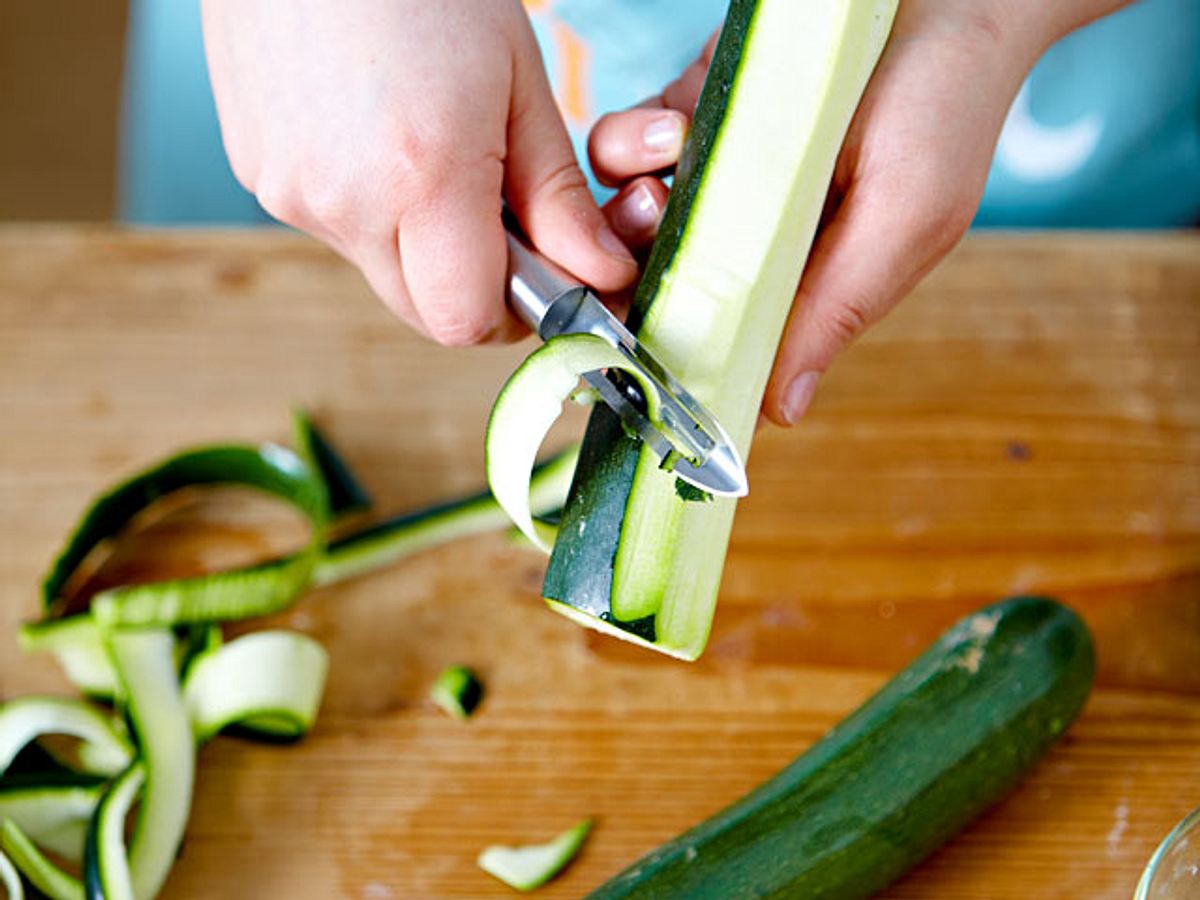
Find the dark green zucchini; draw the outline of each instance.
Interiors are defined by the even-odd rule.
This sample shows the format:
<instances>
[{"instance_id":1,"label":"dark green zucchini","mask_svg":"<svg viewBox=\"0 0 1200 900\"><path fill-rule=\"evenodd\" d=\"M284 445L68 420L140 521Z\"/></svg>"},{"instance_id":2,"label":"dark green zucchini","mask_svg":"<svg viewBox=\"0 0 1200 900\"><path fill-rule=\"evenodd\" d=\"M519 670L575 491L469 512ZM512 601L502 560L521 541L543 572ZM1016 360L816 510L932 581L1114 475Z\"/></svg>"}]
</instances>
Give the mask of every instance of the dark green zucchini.
<instances>
[{"instance_id":1,"label":"dark green zucchini","mask_svg":"<svg viewBox=\"0 0 1200 900\"><path fill-rule=\"evenodd\" d=\"M591 900L793 898L865 898L894 881L1006 794L1059 737L1080 711L1091 687L1094 668L1092 640L1085 625L1073 611L1048 599L1015 597L965 617L884 688L775 777L712 818L648 854L590 895Z\"/></svg>"}]
</instances>

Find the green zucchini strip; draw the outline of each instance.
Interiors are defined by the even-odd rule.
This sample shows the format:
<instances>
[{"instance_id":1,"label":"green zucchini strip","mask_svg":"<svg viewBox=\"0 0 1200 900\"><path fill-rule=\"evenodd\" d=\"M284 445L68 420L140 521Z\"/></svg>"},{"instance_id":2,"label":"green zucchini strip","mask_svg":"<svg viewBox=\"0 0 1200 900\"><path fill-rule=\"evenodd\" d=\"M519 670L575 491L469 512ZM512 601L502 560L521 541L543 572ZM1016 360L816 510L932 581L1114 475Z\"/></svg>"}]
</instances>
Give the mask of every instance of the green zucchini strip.
<instances>
[{"instance_id":1,"label":"green zucchini strip","mask_svg":"<svg viewBox=\"0 0 1200 900\"><path fill-rule=\"evenodd\" d=\"M478 856L477 863L480 868L517 890L527 892L542 886L562 871L578 853L589 834L593 824L591 819L584 819L545 844L516 847L497 845L487 847Z\"/></svg>"},{"instance_id":2,"label":"green zucchini strip","mask_svg":"<svg viewBox=\"0 0 1200 900\"><path fill-rule=\"evenodd\" d=\"M127 711L140 747L146 782L129 851L134 894L141 899L157 896L176 857L186 826L192 798L196 752L192 729L178 683L174 637L168 629L121 629L108 634L109 646L127 698Z\"/></svg>"},{"instance_id":3,"label":"green zucchini strip","mask_svg":"<svg viewBox=\"0 0 1200 900\"><path fill-rule=\"evenodd\" d=\"M43 734L61 734L80 738L83 742L79 751L80 762L85 771L105 775L115 775L127 767L133 756L133 749L120 724L85 702L66 698L29 696L0 703L0 773L4 772L19 752L31 741Z\"/></svg>"},{"instance_id":4,"label":"green zucchini strip","mask_svg":"<svg viewBox=\"0 0 1200 900\"><path fill-rule=\"evenodd\" d=\"M36 843L62 857L76 862L82 859L87 827L106 785L102 780L85 776L52 779L40 777L0 777L0 821L11 819Z\"/></svg>"},{"instance_id":5,"label":"green zucchini strip","mask_svg":"<svg viewBox=\"0 0 1200 900\"><path fill-rule=\"evenodd\" d=\"M543 439L562 412L562 403L572 395L583 374L608 369L622 369L640 382L647 401L649 419L656 422L660 400L654 384L627 362L624 356L601 338L588 334L570 334L553 338L533 352L512 374L500 391L488 422L486 440L486 473L493 495L519 528L538 547L549 554L558 530L535 520L530 505L531 471ZM673 483L673 477L663 476Z\"/></svg>"},{"instance_id":6,"label":"green zucchini strip","mask_svg":"<svg viewBox=\"0 0 1200 900\"><path fill-rule=\"evenodd\" d=\"M717 416L746 460L773 358L824 203L837 155L862 92L885 43L898 0L733 0L701 95L664 214L629 320L642 342ZM555 608L595 628L639 635L663 653L694 660L703 650L711 625L736 502L727 497L700 504L680 496L652 453L625 434L612 412L598 405L591 415L579 466L542 591Z\"/></svg>"},{"instance_id":7,"label":"green zucchini strip","mask_svg":"<svg viewBox=\"0 0 1200 900\"><path fill-rule=\"evenodd\" d=\"M293 426L294 442L297 450L319 473L326 487L330 513L334 517L367 510L373 505L372 497L329 440L303 409L293 413Z\"/></svg>"},{"instance_id":8,"label":"green zucchini strip","mask_svg":"<svg viewBox=\"0 0 1200 900\"><path fill-rule=\"evenodd\" d=\"M0 883L4 886L9 900L24 900L24 889L20 874L9 859L6 854L0 851Z\"/></svg>"},{"instance_id":9,"label":"green zucchini strip","mask_svg":"<svg viewBox=\"0 0 1200 900\"><path fill-rule=\"evenodd\" d=\"M153 895L136 895L125 843L125 824L127 816L145 781L145 773L141 764L134 764L114 782L99 804L87 838L87 847L84 868L84 881L88 897L106 900L135 900L137 896L148 897Z\"/></svg>"},{"instance_id":10,"label":"green zucchini strip","mask_svg":"<svg viewBox=\"0 0 1200 900\"><path fill-rule=\"evenodd\" d=\"M84 886L79 880L64 872L48 859L12 819L0 822L0 848L37 891L53 900L84 900Z\"/></svg>"},{"instance_id":11,"label":"green zucchini strip","mask_svg":"<svg viewBox=\"0 0 1200 900\"><path fill-rule=\"evenodd\" d=\"M286 631L260 631L243 636L198 657L189 670L183 686L183 696L197 741L204 742L232 724L275 739L299 739L313 726L322 697L328 665L328 653L318 642L304 635Z\"/></svg>"},{"instance_id":12,"label":"green zucchini strip","mask_svg":"<svg viewBox=\"0 0 1200 900\"><path fill-rule=\"evenodd\" d=\"M470 497L434 506L395 517L330 543L314 574L314 584L324 585L358 576L390 564L406 556L458 539L504 529L509 523L509 518L489 490ZM578 447L569 447L535 467L532 473L528 495L531 514L539 516L556 511L564 504L578 457Z\"/></svg>"},{"instance_id":13,"label":"green zucchini strip","mask_svg":"<svg viewBox=\"0 0 1200 900\"><path fill-rule=\"evenodd\" d=\"M234 619L274 612L284 607L307 583L321 551L329 515L325 487L319 476L295 453L275 444L254 447L231 445L206 447L180 453L138 474L104 494L93 503L52 566L42 585L43 604L47 615L53 616L62 591L83 561L102 541L114 537L132 518L160 498L175 491L203 485L240 485L258 489L293 504L312 524L312 538L307 548L294 556L232 571L143 585L119 587L98 594L91 603L95 617L104 623L144 625Z\"/></svg>"}]
</instances>

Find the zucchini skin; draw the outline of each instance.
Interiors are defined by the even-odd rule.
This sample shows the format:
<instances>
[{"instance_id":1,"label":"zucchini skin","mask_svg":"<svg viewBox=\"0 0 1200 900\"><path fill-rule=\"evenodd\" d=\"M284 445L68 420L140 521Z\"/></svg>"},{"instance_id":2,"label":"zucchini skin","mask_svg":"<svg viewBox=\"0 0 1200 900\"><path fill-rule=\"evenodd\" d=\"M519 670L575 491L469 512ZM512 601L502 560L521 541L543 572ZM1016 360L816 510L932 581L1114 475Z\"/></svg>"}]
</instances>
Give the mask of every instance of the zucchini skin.
<instances>
[{"instance_id":1,"label":"zucchini skin","mask_svg":"<svg viewBox=\"0 0 1200 900\"><path fill-rule=\"evenodd\" d=\"M590 895L591 900L626 898L674 898L734 900L741 898L864 898L889 885L1006 794L1058 738L1082 708L1094 676L1094 649L1087 627L1074 612L1050 599L1018 596L966 616L873 697L776 776L713 817L648 854Z\"/></svg>"}]
</instances>

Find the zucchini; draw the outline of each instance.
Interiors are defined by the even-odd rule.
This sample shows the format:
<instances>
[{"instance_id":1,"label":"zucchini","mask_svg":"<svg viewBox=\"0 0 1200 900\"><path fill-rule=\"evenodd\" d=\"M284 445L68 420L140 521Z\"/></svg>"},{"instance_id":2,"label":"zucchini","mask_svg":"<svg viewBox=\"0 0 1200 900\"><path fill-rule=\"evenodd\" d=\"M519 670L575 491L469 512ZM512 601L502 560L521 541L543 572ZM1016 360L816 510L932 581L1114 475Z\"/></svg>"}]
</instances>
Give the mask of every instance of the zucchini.
<instances>
[{"instance_id":1,"label":"zucchini","mask_svg":"<svg viewBox=\"0 0 1200 900\"><path fill-rule=\"evenodd\" d=\"M314 585L324 585L358 576L392 563L401 558L453 540L503 529L509 523L509 517L489 490L471 496L393 517L330 543L314 574ZM564 503L578 457L578 447L568 447L534 468L528 486L528 502L533 515L539 516L559 510Z\"/></svg>"},{"instance_id":2,"label":"zucchini","mask_svg":"<svg viewBox=\"0 0 1200 900\"><path fill-rule=\"evenodd\" d=\"M168 629L122 629L108 634L108 644L127 699L127 711L140 747L141 764L145 771L145 785L130 846L129 864L134 894L140 898L156 897L167 877L182 840L190 808L194 780L195 746L191 726L179 687L175 658L175 638Z\"/></svg>"},{"instance_id":3,"label":"zucchini","mask_svg":"<svg viewBox=\"0 0 1200 900\"><path fill-rule=\"evenodd\" d=\"M483 697L483 685L472 669L462 665L452 665L443 670L436 680L430 691L430 698L441 709L456 719L465 720L473 714Z\"/></svg>"},{"instance_id":4,"label":"zucchini","mask_svg":"<svg viewBox=\"0 0 1200 900\"><path fill-rule=\"evenodd\" d=\"M100 803L88 834L84 870L84 885L88 900L136 900L130 865L126 855L125 834L126 818L145 781L144 768L139 764L135 764L113 782Z\"/></svg>"},{"instance_id":5,"label":"zucchini","mask_svg":"<svg viewBox=\"0 0 1200 900\"><path fill-rule=\"evenodd\" d=\"M329 440L302 408L293 413L294 443L298 452L320 476L325 486L330 514L334 517L338 517L368 510L373 504L371 496Z\"/></svg>"},{"instance_id":6,"label":"zucchini","mask_svg":"<svg viewBox=\"0 0 1200 900\"><path fill-rule=\"evenodd\" d=\"M486 430L486 469L489 486L496 500L533 544L549 554L558 529L535 520L530 505L532 468L542 440L561 413L563 403L574 393L582 375L603 369L624 371L641 383L648 406L647 416L657 422L658 395L652 382L642 376L621 353L601 338L590 334L570 334L554 337L532 353L509 378L495 401Z\"/></svg>"},{"instance_id":7,"label":"zucchini","mask_svg":"<svg viewBox=\"0 0 1200 900\"><path fill-rule=\"evenodd\" d=\"M45 734L59 734L80 738L79 761L84 771L104 775L115 775L127 767L133 756L133 749L120 723L85 702L66 698L29 696L0 703L0 773L5 772L19 752L34 739Z\"/></svg>"},{"instance_id":8,"label":"zucchini","mask_svg":"<svg viewBox=\"0 0 1200 900\"><path fill-rule=\"evenodd\" d=\"M133 517L167 494L201 485L241 485L261 490L293 504L312 524L312 537L305 551L286 558L232 571L149 584L119 587L102 592L92 599L92 611L98 621L110 624L147 625L214 621L266 614L284 608L306 585L323 547L325 527L329 517L326 491L322 480L302 458L282 446L267 444L257 447L234 445L205 447L177 454L119 484L92 504L52 566L43 583L43 606L48 617L60 617L70 603L61 595L79 567L100 543L115 536Z\"/></svg>"},{"instance_id":9,"label":"zucchini","mask_svg":"<svg viewBox=\"0 0 1200 900\"><path fill-rule=\"evenodd\" d=\"M661 224L628 323L646 345L723 424L746 459L772 361L822 209L837 154L862 92L885 43L898 0L732 0L698 105ZM603 405L591 414L579 465L542 590L552 607L591 627L646 643L665 653L690 661L702 652L710 629L735 503L730 497L695 503L677 493L675 481Z\"/></svg>"},{"instance_id":10,"label":"zucchini","mask_svg":"<svg viewBox=\"0 0 1200 900\"><path fill-rule=\"evenodd\" d=\"M511 887L524 892L532 891L548 882L563 870L577 854L590 833L593 822L589 819L584 819L545 844L516 847L497 845L487 847L478 856L476 865Z\"/></svg>"},{"instance_id":11,"label":"zucchini","mask_svg":"<svg viewBox=\"0 0 1200 900\"><path fill-rule=\"evenodd\" d=\"M993 605L961 620L883 689L776 776L707 821L648 854L590 895L591 900L679 897L735 900L742 898L820 897L835 900L867 897L892 882L1005 795L1062 734L1081 709L1092 684L1094 661L1092 641L1083 621L1068 608L1043 598L1015 598Z\"/></svg>"},{"instance_id":12,"label":"zucchini","mask_svg":"<svg viewBox=\"0 0 1200 900\"><path fill-rule=\"evenodd\" d=\"M237 725L245 732L272 740L298 740L312 727L322 698L329 656L318 642L304 635L285 631L262 631L245 635L217 648L200 654L189 668L183 685L183 696L197 742L204 742L230 726Z\"/></svg>"},{"instance_id":13,"label":"zucchini","mask_svg":"<svg viewBox=\"0 0 1200 900\"><path fill-rule=\"evenodd\" d=\"M75 614L59 618L51 618L36 622L22 624L18 633L18 644L24 652L48 652L56 659L69 681L88 697L101 700L112 700L117 696L119 681L108 655L99 627L89 614Z\"/></svg>"},{"instance_id":14,"label":"zucchini","mask_svg":"<svg viewBox=\"0 0 1200 900\"><path fill-rule=\"evenodd\" d=\"M24 900L24 889L20 874L4 852L0 851L0 883L7 893L8 900Z\"/></svg>"},{"instance_id":15,"label":"zucchini","mask_svg":"<svg viewBox=\"0 0 1200 900\"><path fill-rule=\"evenodd\" d=\"M77 862L82 859L88 824L105 789L106 782L101 778L70 774L53 778L47 775L29 776L8 776L0 779L0 821L11 819L36 843L66 860Z\"/></svg>"},{"instance_id":16,"label":"zucchini","mask_svg":"<svg viewBox=\"0 0 1200 900\"><path fill-rule=\"evenodd\" d=\"M63 871L50 861L14 821L10 819L0 822L0 848L36 890L52 900L84 900L84 890L81 882Z\"/></svg>"}]
</instances>

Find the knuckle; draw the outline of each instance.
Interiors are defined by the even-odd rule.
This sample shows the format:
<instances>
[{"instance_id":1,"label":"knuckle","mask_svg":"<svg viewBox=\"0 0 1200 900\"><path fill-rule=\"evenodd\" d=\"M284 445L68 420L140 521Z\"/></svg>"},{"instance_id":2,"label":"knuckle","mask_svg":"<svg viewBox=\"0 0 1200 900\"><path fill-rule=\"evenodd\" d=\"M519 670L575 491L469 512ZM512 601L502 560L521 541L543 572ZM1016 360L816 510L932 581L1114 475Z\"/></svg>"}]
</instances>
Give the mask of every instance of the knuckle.
<instances>
[{"instance_id":1,"label":"knuckle","mask_svg":"<svg viewBox=\"0 0 1200 900\"><path fill-rule=\"evenodd\" d=\"M587 182L581 170L574 160L570 158L544 173L538 180L531 194L535 202L544 202L548 197L563 196L575 192L587 190Z\"/></svg>"},{"instance_id":2,"label":"knuckle","mask_svg":"<svg viewBox=\"0 0 1200 900\"><path fill-rule=\"evenodd\" d=\"M329 173L326 177L310 178L303 189L303 204L310 216L334 233L345 235L352 229L356 219L354 215L355 203L355 194L352 186L345 177L334 173Z\"/></svg>"},{"instance_id":3,"label":"knuckle","mask_svg":"<svg viewBox=\"0 0 1200 900\"><path fill-rule=\"evenodd\" d=\"M482 343L494 329L491 319L484 311L455 310L431 314L424 311L422 317L433 340L446 347L461 347Z\"/></svg>"},{"instance_id":4,"label":"knuckle","mask_svg":"<svg viewBox=\"0 0 1200 900\"><path fill-rule=\"evenodd\" d=\"M298 225L302 217L302 205L297 192L289 179L265 177L259 179L255 187L255 196L264 210L277 220L292 225Z\"/></svg>"},{"instance_id":5,"label":"knuckle","mask_svg":"<svg viewBox=\"0 0 1200 900\"><path fill-rule=\"evenodd\" d=\"M235 179L245 190L251 193L255 193L255 186L257 178L257 167L253 165L247 154L230 149L226 153Z\"/></svg>"},{"instance_id":6,"label":"knuckle","mask_svg":"<svg viewBox=\"0 0 1200 900\"><path fill-rule=\"evenodd\" d=\"M949 251L958 241L968 229L974 214L973 204L954 196L942 196L937 198L925 208L917 218L915 230L922 245L939 256Z\"/></svg>"},{"instance_id":7,"label":"knuckle","mask_svg":"<svg viewBox=\"0 0 1200 900\"><path fill-rule=\"evenodd\" d=\"M826 328L832 339L840 346L848 345L859 337L870 325L871 319L867 312L870 307L866 297L853 297L845 300L831 310L826 320Z\"/></svg>"}]
</instances>

